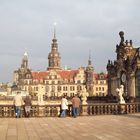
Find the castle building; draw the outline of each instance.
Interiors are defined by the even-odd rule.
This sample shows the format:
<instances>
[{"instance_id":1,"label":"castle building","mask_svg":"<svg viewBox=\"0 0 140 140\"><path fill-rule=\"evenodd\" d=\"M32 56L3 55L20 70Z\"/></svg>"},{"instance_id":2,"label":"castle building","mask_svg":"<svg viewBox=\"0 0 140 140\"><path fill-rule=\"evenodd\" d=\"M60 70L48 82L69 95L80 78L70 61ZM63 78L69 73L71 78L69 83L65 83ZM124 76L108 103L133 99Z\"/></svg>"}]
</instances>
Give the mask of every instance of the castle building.
<instances>
[{"instance_id":1,"label":"castle building","mask_svg":"<svg viewBox=\"0 0 140 140\"><path fill-rule=\"evenodd\" d=\"M128 43L128 40L125 41L124 38L124 33L122 30L119 34L121 39L120 43L117 45L116 46L116 54L117 52L116 60L113 62L109 60L108 61L107 67L108 75L108 93L111 97L111 95L116 96L116 88L118 88L121 86L119 85L124 85L124 95L128 100L132 101L132 99L140 97L140 48L135 48L134 49L133 44L131 39Z\"/></svg>"},{"instance_id":2,"label":"castle building","mask_svg":"<svg viewBox=\"0 0 140 140\"><path fill-rule=\"evenodd\" d=\"M16 83L18 87L18 89L27 91L33 96L37 96L40 91L45 95L49 97L59 97L65 95L71 97L75 94L79 93L86 87L87 91L89 94L89 96L97 96L95 95L102 96L106 96L107 94L107 75L103 73L99 74L94 72L90 57L89 58L87 68L81 67L75 70L67 69L62 69L61 66L61 58L58 49L58 45L56 37L56 36L55 32L53 37L51 47L51 51L48 56L48 68L44 71L31 71L31 69L29 69L28 62L28 57L27 53L24 53L21 66L19 69L14 71L14 83Z\"/></svg>"}]
</instances>

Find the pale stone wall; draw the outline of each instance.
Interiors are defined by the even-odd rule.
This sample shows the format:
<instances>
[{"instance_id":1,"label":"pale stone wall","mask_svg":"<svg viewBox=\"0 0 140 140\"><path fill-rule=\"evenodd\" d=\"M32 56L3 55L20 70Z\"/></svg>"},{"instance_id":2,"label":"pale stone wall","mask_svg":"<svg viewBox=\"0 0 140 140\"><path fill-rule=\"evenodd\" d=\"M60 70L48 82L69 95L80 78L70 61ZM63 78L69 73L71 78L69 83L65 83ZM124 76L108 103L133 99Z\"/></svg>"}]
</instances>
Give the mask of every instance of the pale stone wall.
<instances>
[{"instance_id":1,"label":"pale stone wall","mask_svg":"<svg viewBox=\"0 0 140 140\"><path fill-rule=\"evenodd\" d=\"M103 96L103 93L105 97L107 94L108 88L107 84L107 80L97 80L94 82L93 91L93 95L91 96L98 96L96 95L101 96Z\"/></svg>"}]
</instances>

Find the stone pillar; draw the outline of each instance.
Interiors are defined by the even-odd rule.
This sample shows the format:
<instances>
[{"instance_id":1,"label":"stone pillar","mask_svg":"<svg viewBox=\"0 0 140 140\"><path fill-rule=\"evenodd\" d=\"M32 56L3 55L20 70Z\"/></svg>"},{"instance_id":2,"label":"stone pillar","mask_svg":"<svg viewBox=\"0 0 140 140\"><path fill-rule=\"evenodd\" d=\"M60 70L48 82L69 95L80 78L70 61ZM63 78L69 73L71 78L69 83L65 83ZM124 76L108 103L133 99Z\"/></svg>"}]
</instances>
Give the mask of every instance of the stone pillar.
<instances>
[{"instance_id":1,"label":"stone pillar","mask_svg":"<svg viewBox=\"0 0 140 140\"><path fill-rule=\"evenodd\" d=\"M135 78L134 74L131 74L130 77L130 79L128 83L128 93L130 98L130 102L133 102L135 97Z\"/></svg>"},{"instance_id":2,"label":"stone pillar","mask_svg":"<svg viewBox=\"0 0 140 140\"><path fill-rule=\"evenodd\" d=\"M39 84L38 87L38 104L39 106L44 105L43 95L45 95L45 86L41 84Z\"/></svg>"},{"instance_id":3,"label":"stone pillar","mask_svg":"<svg viewBox=\"0 0 140 140\"><path fill-rule=\"evenodd\" d=\"M82 104L82 108L81 106L82 112L82 116L84 116L88 115L88 104Z\"/></svg>"},{"instance_id":4,"label":"stone pillar","mask_svg":"<svg viewBox=\"0 0 140 140\"><path fill-rule=\"evenodd\" d=\"M117 77L113 78L112 79L112 88L111 92L112 90L112 95L115 96L116 96L116 89L118 86L118 84Z\"/></svg>"},{"instance_id":5,"label":"stone pillar","mask_svg":"<svg viewBox=\"0 0 140 140\"><path fill-rule=\"evenodd\" d=\"M125 109L126 104L119 104L119 114L125 114L126 112L126 107Z\"/></svg>"},{"instance_id":6,"label":"stone pillar","mask_svg":"<svg viewBox=\"0 0 140 140\"><path fill-rule=\"evenodd\" d=\"M45 107L43 106L39 106L39 117L44 117L45 115Z\"/></svg>"}]
</instances>

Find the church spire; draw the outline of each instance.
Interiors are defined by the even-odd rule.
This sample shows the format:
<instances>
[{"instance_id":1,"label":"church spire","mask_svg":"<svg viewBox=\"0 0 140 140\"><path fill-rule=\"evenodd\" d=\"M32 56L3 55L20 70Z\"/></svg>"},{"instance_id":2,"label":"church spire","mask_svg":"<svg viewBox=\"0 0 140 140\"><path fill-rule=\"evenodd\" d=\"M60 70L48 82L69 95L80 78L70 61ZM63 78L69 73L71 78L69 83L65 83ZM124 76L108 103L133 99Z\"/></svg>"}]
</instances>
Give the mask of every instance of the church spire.
<instances>
[{"instance_id":1,"label":"church spire","mask_svg":"<svg viewBox=\"0 0 140 140\"><path fill-rule=\"evenodd\" d=\"M52 49L53 49L57 50L58 46L57 44L56 33L56 23L54 23L54 29L52 42Z\"/></svg>"},{"instance_id":2,"label":"church spire","mask_svg":"<svg viewBox=\"0 0 140 140\"><path fill-rule=\"evenodd\" d=\"M56 39L56 21L54 24L54 39Z\"/></svg>"},{"instance_id":3,"label":"church spire","mask_svg":"<svg viewBox=\"0 0 140 140\"><path fill-rule=\"evenodd\" d=\"M54 23L54 30L52 42L51 47L51 51L48 56L48 69L47 67L48 70L52 69L56 69L56 70L60 69L60 59L61 59L60 55L58 51L58 46L56 36L56 23Z\"/></svg>"},{"instance_id":4,"label":"church spire","mask_svg":"<svg viewBox=\"0 0 140 140\"><path fill-rule=\"evenodd\" d=\"M28 55L26 51L23 56L21 67L22 68L27 69L28 67Z\"/></svg>"},{"instance_id":5,"label":"church spire","mask_svg":"<svg viewBox=\"0 0 140 140\"><path fill-rule=\"evenodd\" d=\"M92 95L93 89L93 73L94 69L92 65L91 58L91 53L90 55L91 51L89 49L89 57L88 64L86 68L85 75L86 73L86 88L90 95Z\"/></svg>"},{"instance_id":6,"label":"church spire","mask_svg":"<svg viewBox=\"0 0 140 140\"><path fill-rule=\"evenodd\" d=\"M89 50L89 56L88 65L91 65L91 50Z\"/></svg>"}]
</instances>

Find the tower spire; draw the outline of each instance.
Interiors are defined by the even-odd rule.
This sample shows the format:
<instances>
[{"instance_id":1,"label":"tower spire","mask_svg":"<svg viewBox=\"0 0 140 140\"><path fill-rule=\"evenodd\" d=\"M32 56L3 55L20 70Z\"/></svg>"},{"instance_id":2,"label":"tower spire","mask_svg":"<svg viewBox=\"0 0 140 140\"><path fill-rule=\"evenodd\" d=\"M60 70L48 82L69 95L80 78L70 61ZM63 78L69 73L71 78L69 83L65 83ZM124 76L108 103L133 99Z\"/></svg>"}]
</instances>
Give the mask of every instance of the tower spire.
<instances>
[{"instance_id":1,"label":"tower spire","mask_svg":"<svg viewBox=\"0 0 140 140\"><path fill-rule=\"evenodd\" d=\"M48 69L47 67L48 70L52 69L57 70L61 69L60 66L60 62L61 58L59 53L58 50L58 46L56 36L56 23L54 23L54 30L52 42L51 47L51 51L48 56Z\"/></svg>"},{"instance_id":2,"label":"tower spire","mask_svg":"<svg viewBox=\"0 0 140 140\"><path fill-rule=\"evenodd\" d=\"M28 67L28 56L27 52L24 52L23 58L22 61L21 68L27 69Z\"/></svg>"},{"instance_id":3,"label":"tower spire","mask_svg":"<svg viewBox=\"0 0 140 140\"><path fill-rule=\"evenodd\" d=\"M54 23L54 39L56 39L56 27L57 23L55 21Z\"/></svg>"},{"instance_id":4,"label":"tower spire","mask_svg":"<svg viewBox=\"0 0 140 140\"><path fill-rule=\"evenodd\" d=\"M89 50L89 56L88 65L91 65L91 50Z\"/></svg>"},{"instance_id":5,"label":"tower spire","mask_svg":"<svg viewBox=\"0 0 140 140\"><path fill-rule=\"evenodd\" d=\"M93 92L93 73L94 69L91 62L91 50L89 50L89 54L88 65L87 65L85 73L86 73L86 88L90 95L91 96Z\"/></svg>"}]
</instances>

